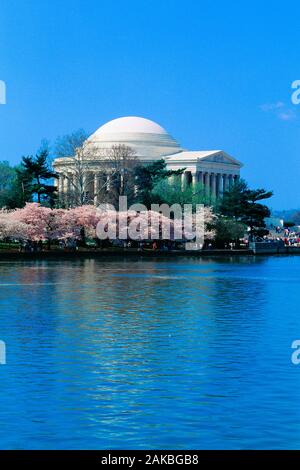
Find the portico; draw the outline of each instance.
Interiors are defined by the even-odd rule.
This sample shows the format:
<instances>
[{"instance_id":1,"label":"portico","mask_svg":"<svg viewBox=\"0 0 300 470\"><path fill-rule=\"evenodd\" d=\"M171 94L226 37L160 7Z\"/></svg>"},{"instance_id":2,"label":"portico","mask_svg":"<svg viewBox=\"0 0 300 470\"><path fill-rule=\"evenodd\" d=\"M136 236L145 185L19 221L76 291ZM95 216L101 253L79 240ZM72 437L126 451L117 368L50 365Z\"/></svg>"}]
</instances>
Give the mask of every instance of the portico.
<instances>
[{"instance_id":1,"label":"portico","mask_svg":"<svg viewBox=\"0 0 300 470\"><path fill-rule=\"evenodd\" d=\"M217 198L222 197L223 192L230 188L239 177L241 165L242 164L223 151L217 150L215 151L185 151L166 157L167 168L171 170L177 170L184 167L185 169L181 176L181 184L182 188L189 183L195 186L198 184L202 185L205 192L213 198Z\"/></svg>"}]
</instances>

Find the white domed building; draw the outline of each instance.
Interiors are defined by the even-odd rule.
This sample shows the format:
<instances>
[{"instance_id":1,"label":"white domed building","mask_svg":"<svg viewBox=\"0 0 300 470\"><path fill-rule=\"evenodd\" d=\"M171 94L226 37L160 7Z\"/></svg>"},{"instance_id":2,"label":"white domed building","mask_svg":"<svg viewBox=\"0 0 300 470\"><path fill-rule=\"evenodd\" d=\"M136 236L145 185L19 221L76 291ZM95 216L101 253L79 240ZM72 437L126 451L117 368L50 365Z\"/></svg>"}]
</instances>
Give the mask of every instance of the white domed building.
<instances>
[{"instance_id":1,"label":"white domed building","mask_svg":"<svg viewBox=\"0 0 300 470\"><path fill-rule=\"evenodd\" d=\"M210 150L188 151L182 148L178 142L160 125L148 119L137 117L122 117L108 122L102 126L87 139L84 145L86 149L85 156L79 157L87 163L89 176L88 180L93 182L86 190L91 194L96 204L98 203L98 195L99 181L103 176L103 170L108 153L113 147L122 145L131 149L140 162L146 165L164 158L168 169L173 170L185 168L182 178L182 185L201 183L213 197L220 197L225 189L229 187L240 174L241 163L221 150ZM55 158L53 165L55 170L58 174L58 190L60 198L66 198L71 190L72 180L74 173L74 158ZM109 178L109 168L105 177Z\"/></svg>"}]
</instances>

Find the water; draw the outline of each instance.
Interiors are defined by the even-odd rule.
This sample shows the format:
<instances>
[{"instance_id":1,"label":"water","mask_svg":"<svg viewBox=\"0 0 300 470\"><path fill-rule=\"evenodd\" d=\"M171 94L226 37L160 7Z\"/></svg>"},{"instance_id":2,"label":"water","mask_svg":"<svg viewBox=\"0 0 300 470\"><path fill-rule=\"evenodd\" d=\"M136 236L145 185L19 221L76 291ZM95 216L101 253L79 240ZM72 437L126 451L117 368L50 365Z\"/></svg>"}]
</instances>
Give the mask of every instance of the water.
<instances>
[{"instance_id":1,"label":"water","mask_svg":"<svg viewBox=\"0 0 300 470\"><path fill-rule=\"evenodd\" d=\"M300 288L300 257L280 257L258 258L227 259L129 260L96 260L9 262L0 262L0 338L7 344L7 365L0 367L1 386L0 397L0 449L153 449L249 449L300 448L300 412L299 401L300 367L291 363L291 341L300 338L299 292Z\"/></svg>"}]
</instances>

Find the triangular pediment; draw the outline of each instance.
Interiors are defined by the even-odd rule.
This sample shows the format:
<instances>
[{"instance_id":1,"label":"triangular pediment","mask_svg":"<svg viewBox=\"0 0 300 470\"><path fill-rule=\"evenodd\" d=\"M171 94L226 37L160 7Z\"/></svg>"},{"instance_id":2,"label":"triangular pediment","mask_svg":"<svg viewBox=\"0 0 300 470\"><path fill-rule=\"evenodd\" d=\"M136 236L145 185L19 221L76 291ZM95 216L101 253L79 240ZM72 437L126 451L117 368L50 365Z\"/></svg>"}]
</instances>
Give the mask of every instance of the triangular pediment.
<instances>
[{"instance_id":1,"label":"triangular pediment","mask_svg":"<svg viewBox=\"0 0 300 470\"><path fill-rule=\"evenodd\" d=\"M226 153L222 151L221 152L217 152L206 155L200 158L201 161L216 163L220 163L227 164L242 166L241 162L240 162L232 157Z\"/></svg>"},{"instance_id":2,"label":"triangular pediment","mask_svg":"<svg viewBox=\"0 0 300 470\"><path fill-rule=\"evenodd\" d=\"M225 152L221 150L210 150L206 151L184 151L171 155L165 157L166 162L170 164L194 164L197 162L201 163L202 162L216 164L231 165L235 165L239 167L239 168L243 166L242 163L235 159Z\"/></svg>"}]
</instances>

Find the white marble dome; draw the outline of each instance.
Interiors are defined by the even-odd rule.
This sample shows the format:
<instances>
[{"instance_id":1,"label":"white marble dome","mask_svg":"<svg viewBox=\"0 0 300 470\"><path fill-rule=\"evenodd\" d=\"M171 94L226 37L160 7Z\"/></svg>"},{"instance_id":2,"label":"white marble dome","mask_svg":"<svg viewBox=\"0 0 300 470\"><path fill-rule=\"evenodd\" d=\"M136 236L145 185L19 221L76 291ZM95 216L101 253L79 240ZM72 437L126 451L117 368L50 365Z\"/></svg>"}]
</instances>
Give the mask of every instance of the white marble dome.
<instances>
[{"instance_id":1,"label":"white marble dome","mask_svg":"<svg viewBox=\"0 0 300 470\"><path fill-rule=\"evenodd\" d=\"M88 138L88 142L94 145L99 151L109 149L114 145L118 145L122 144L132 148L135 152L137 157L141 160L146 161L152 161L183 151L178 143L163 127L151 120L139 117L130 116L118 118L108 122L102 126Z\"/></svg>"},{"instance_id":2,"label":"white marble dome","mask_svg":"<svg viewBox=\"0 0 300 470\"><path fill-rule=\"evenodd\" d=\"M99 128L96 132L97 136L98 135L109 133L142 133L163 134L167 134L166 130L164 129L158 124L151 120L139 117L131 116L114 119L108 122Z\"/></svg>"}]
</instances>

